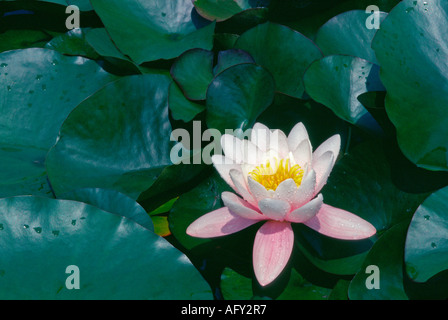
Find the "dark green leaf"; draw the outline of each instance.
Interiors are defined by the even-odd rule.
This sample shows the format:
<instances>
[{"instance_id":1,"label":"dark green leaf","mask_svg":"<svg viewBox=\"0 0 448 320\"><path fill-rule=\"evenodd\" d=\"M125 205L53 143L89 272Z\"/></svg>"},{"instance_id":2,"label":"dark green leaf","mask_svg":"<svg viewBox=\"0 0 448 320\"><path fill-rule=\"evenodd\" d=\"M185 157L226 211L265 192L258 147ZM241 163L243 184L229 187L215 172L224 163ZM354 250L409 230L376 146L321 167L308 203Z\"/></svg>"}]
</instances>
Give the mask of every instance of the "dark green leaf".
<instances>
[{"instance_id":1,"label":"dark green leaf","mask_svg":"<svg viewBox=\"0 0 448 320\"><path fill-rule=\"evenodd\" d=\"M191 0L181 0L173 2L162 0L153 0L149 1L141 0L91 0L92 5L104 24L112 39L123 54L128 55L136 64L161 59L173 59L187 50L194 48L211 49L215 24L209 24L197 15Z\"/></svg>"},{"instance_id":2,"label":"dark green leaf","mask_svg":"<svg viewBox=\"0 0 448 320\"><path fill-rule=\"evenodd\" d=\"M222 132L226 129L240 129L245 130L251 128L260 114L271 104L274 98L275 84L271 74L262 67L254 64L240 64L229 68L217 75L210 85L207 92L207 124L209 128L216 128Z\"/></svg>"},{"instance_id":3,"label":"dark green leaf","mask_svg":"<svg viewBox=\"0 0 448 320\"><path fill-rule=\"evenodd\" d=\"M302 77L306 69L313 61L322 57L322 54L319 49L312 41L296 31L284 26L268 22L257 26L249 30L240 36L235 45L235 48L245 50L252 56L256 63L264 67L273 74L276 84L276 90L280 92L294 97L301 98L304 92Z\"/></svg>"},{"instance_id":4,"label":"dark green leaf","mask_svg":"<svg viewBox=\"0 0 448 320\"><path fill-rule=\"evenodd\" d=\"M0 246L2 250L2 257L0 263L0 298L5 299L73 300L132 299L208 299L212 298L209 286L186 257L162 238L132 221L80 202L34 197L14 197L0 200ZM68 266L77 266L79 271L79 289L68 290L66 284L76 281L70 279L72 271L66 271Z\"/></svg>"},{"instance_id":5,"label":"dark green leaf","mask_svg":"<svg viewBox=\"0 0 448 320\"><path fill-rule=\"evenodd\" d=\"M58 142L48 155L47 162L48 173L56 194L62 193L80 188L97 188L112 189L123 193L135 199L155 181L165 167L172 164L170 157L170 140L171 128L168 117L167 99L168 89L171 79L164 75L147 75L126 77L110 84L88 98L73 111L63 124Z\"/></svg>"},{"instance_id":6,"label":"dark green leaf","mask_svg":"<svg viewBox=\"0 0 448 320\"><path fill-rule=\"evenodd\" d=\"M448 103L446 89L448 69L445 58L448 54L447 39L446 33L438 31L444 29L448 22L448 2L439 0L428 1L418 0L404 0L394 8L383 22L374 39L372 45L381 67L381 79L387 89L386 108L389 117L397 129L398 142L404 154L413 162L421 167L432 170L448 170L447 153L448 119L445 107Z\"/></svg>"}]
</instances>

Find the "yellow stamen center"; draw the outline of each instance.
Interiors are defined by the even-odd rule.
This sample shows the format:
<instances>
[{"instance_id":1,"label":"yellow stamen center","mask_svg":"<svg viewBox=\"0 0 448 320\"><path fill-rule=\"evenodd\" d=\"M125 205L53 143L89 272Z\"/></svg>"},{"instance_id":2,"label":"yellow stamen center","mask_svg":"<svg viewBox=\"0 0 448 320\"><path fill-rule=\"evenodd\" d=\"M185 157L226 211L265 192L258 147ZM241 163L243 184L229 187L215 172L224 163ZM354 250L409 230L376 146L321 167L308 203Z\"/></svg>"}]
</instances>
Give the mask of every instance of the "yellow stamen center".
<instances>
[{"instance_id":1,"label":"yellow stamen center","mask_svg":"<svg viewBox=\"0 0 448 320\"><path fill-rule=\"evenodd\" d=\"M269 160L264 164L259 165L252 171L249 174L253 179L261 184L268 190L273 190L275 191L280 183L288 179L292 178L298 187L299 187L303 179L304 171L298 164L291 166L290 163L290 159L283 159L279 161L275 157L273 165Z\"/></svg>"}]
</instances>

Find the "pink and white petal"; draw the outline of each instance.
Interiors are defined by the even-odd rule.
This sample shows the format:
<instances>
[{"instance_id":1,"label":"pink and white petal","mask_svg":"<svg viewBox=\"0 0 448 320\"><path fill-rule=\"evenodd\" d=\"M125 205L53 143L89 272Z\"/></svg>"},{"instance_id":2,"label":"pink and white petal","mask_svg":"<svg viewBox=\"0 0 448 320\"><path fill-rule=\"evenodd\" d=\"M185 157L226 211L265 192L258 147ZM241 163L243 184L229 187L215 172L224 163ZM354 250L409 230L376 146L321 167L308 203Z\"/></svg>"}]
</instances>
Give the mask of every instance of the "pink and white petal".
<instances>
[{"instance_id":1,"label":"pink and white petal","mask_svg":"<svg viewBox=\"0 0 448 320\"><path fill-rule=\"evenodd\" d=\"M321 208L323 204L323 198L322 194L319 194L318 196L301 207L289 213L286 218L287 221L295 223L303 223L314 217L319 211Z\"/></svg>"},{"instance_id":2,"label":"pink and white petal","mask_svg":"<svg viewBox=\"0 0 448 320\"><path fill-rule=\"evenodd\" d=\"M334 162L334 155L332 151L328 151L316 159L315 157L313 160L313 168L316 173L316 179L315 194L319 193L322 188L326 183L331 172L333 168Z\"/></svg>"},{"instance_id":3,"label":"pink and white petal","mask_svg":"<svg viewBox=\"0 0 448 320\"><path fill-rule=\"evenodd\" d=\"M225 156L233 160L237 163L241 163L243 162L242 145L242 141L238 138L232 135L228 134L224 134L221 138L221 146L224 152Z\"/></svg>"},{"instance_id":4,"label":"pink and white petal","mask_svg":"<svg viewBox=\"0 0 448 320\"><path fill-rule=\"evenodd\" d=\"M257 147L257 145L252 142L248 140L243 140L241 143L241 148L242 158L244 163L256 166L260 164L266 156L266 152L262 151L261 149Z\"/></svg>"},{"instance_id":5,"label":"pink and white petal","mask_svg":"<svg viewBox=\"0 0 448 320\"><path fill-rule=\"evenodd\" d=\"M223 207L202 216L196 220L187 228L186 233L191 236L201 238L209 238L225 236L242 230L258 222L258 220L245 219L230 211L227 207Z\"/></svg>"},{"instance_id":6,"label":"pink and white petal","mask_svg":"<svg viewBox=\"0 0 448 320\"><path fill-rule=\"evenodd\" d=\"M310 165L312 162L312 148L311 144L309 140L303 140L296 148L292 153L294 160L295 163L302 167L302 169L310 167Z\"/></svg>"},{"instance_id":7,"label":"pink and white petal","mask_svg":"<svg viewBox=\"0 0 448 320\"><path fill-rule=\"evenodd\" d=\"M287 214L290 212L291 208L290 204L286 201L278 199L267 198L259 201L258 206L260 210L264 215L270 219L278 221L283 221Z\"/></svg>"},{"instance_id":8,"label":"pink and white petal","mask_svg":"<svg viewBox=\"0 0 448 320\"><path fill-rule=\"evenodd\" d=\"M242 196L245 200L249 202L252 206L257 207L257 202L251 193L250 193L245 177L241 171L237 170L230 170L229 174L234 186L235 186L237 193Z\"/></svg>"},{"instance_id":9,"label":"pink and white petal","mask_svg":"<svg viewBox=\"0 0 448 320\"><path fill-rule=\"evenodd\" d=\"M293 249L294 241L294 234L292 229L290 223L271 221L269 221L261 226L256 235L253 250L253 265L255 275L260 285L265 286L269 284L279 276L286 266L290 258Z\"/></svg>"},{"instance_id":10,"label":"pink and white petal","mask_svg":"<svg viewBox=\"0 0 448 320\"><path fill-rule=\"evenodd\" d=\"M280 130L276 129L271 133L270 140L269 149L275 150L278 154L278 157L281 159L288 157L289 153L288 139L284 132Z\"/></svg>"},{"instance_id":11,"label":"pink and white petal","mask_svg":"<svg viewBox=\"0 0 448 320\"><path fill-rule=\"evenodd\" d=\"M232 212L238 215L243 218L255 220L262 220L266 219L261 213L257 211L257 209L252 206L247 202L236 195L230 192L222 192L221 198L225 206Z\"/></svg>"},{"instance_id":12,"label":"pink and white petal","mask_svg":"<svg viewBox=\"0 0 448 320\"><path fill-rule=\"evenodd\" d=\"M294 151L303 140L309 140L309 137L306 129L304 125L300 122L293 127L288 136L288 141L289 149L290 151Z\"/></svg>"},{"instance_id":13,"label":"pink and white petal","mask_svg":"<svg viewBox=\"0 0 448 320\"><path fill-rule=\"evenodd\" d=\"M280 183L274 193L274 198L284 200L291 204L294 202L294 198L296 191L298 188L294 180L290 178L285 180Z\"/></svg>"},{"instance_id":14,"label":"pink and white petal","mask_svg":"<svg viewBox=\"0 0 448 320\"><path fill-rule=\"evenodd\" d=\"M236 163L232 160L222 155L213 155L211 159L213 164L215 168L219 174L228 185L231 186L237 193L237 190L230 176L230 171L233 170L241 171L241 165Z\"/></svg>"},{"instance_id":15,"label":"pink and white petal","mask_svg":"<svg viewBox=\"0 0 448 320\"><path fill-rule=\"evenodd\" d=\"M349 240L356 240L368 238L374 235L376 231L375 227L367 221L359 217L348 211L323 204L318 214L304 223L304 224L324 235L335 238Z\"/></svg>"},{"instance_id":16,"label":"pink and white petal","mask_svg":"<svg viewBox=\"0 0 448 320\"><path fill-rule=\"evenodd\" d=\"M263 199L268 198L272 198L274 195L274 191L270 190L267 190L263 185L256 181L251 177L248 177L248 184L249 190L250 192L257 202Z\"/></svg>"},{"instance_id":17,"label":"pink and white petal","mask_svg":"<svg viewBox=\"0 0 448 320\"><path fill-rule=\"evenodd\" d=\"M269 144L269 140L271 132L269 128L263 124L259 123L256 123L253 127L251 133L250 141L254 143L259 148L263 151L266 152L268 149Z\"/></svg>"},{"instance_id":18,"label":"pink and white petal","mask_svg":"<svg viewBox=\"0 0 448 320\"><path fill-rule=\"evenodd\" d=\"M292 209L294 210L302 206L311 200L315 196L316 176L315 171L311 169L304 177L300 186L296 191L292 204Z\"/></svg>"},{"instance_id":19,"label":"pink and white petal","mask_svg":"<svg viewBox=\"0 0 448 320\"><path fill-rule=\"evenodd\" d=\"M313 155L313 159L321 157L322 155L328 151L332 152L334 156L334 162L335 162L339 154L341 145L341 139L339 134L336 134L325 141L314 151Z\"/></svg>"}]
</instances>

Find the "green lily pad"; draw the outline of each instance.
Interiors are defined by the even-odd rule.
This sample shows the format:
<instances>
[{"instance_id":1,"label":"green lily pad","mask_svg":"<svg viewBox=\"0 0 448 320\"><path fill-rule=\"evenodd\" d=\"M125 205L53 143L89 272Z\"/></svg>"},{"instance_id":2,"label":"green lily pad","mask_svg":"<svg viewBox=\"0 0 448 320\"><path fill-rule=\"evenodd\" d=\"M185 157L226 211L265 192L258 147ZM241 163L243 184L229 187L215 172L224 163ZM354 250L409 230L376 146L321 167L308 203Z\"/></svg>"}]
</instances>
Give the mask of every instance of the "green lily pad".
<instances>
[{"instance_id":1,"label":"green lily pad","mask_svg":"<svg viewBox=\"0 0 448 320\"><path fill-rule=\"evenodd\" d=\"M276 90L280 92L294 97L301 98L304 92L304 87L302 81L302 76L309 65L314 61L322 57L321 52L314 42L304 36L300 33L289 28L275 23L268 22L259 25L247 31L240 36L235 44L235 48L245 50L252 56L256 63L264 67L273 74L276 84Z\"/></svg>"},{"instance_id":2,"label":"green lily pad","mask_svg":"<svg viewBox=\"0 0 448 320\"><path fill-rule=\"evenodd\" d=\"M213 79L213 60L214 56L212 51L197 49L193 49L184 53L176 60L171 69L171 74L173 78L182 90L184 94L188 99L195 100L205 100L207 88Z\"/></svg>"},{"instance_id":3,"label":"green lily pad","mask_svg":"<svg viewBox=\"0 0 448 320\"><path fill-rule=\"evenodd\" d=\"M92 0L91 3L95 11L100 17L112 39L122 53L128 56L137 64L162 59L171 59L177 57L184 52L193 48L199 48L210 50L212 46L215 23L210 23L197 15L191 0L181 0L173 2L162 0Z\"/></svg>"},{"instance_id":4,"label":"green lily pad","mask_svg":"<svg viewBox=\"0 0 448 320\"><path fill-rule=\"evenodd\" d=\"M71 30L64 34L56 37L46 44L44 48L55 50L65 55L82 56L92 59L97 59L98 55L95 51L89 44L86 40L86 34L89 30L78 28Z\"/></svg>"},{"instance_id":5,"label":"green lily pad","mask_svg":"<svg viewBox=\"0 0 448 320\"><path fill-rule=\"evenodd\" d=\"M143 207L142 207L134 200L125 195L114 190L110 190L94 188L86 188L84 189L78 189L61 195L58 199L73 200L95 206L101 209L101 210L116 214L132 220L149 230L154 232L154 226L150 217Z\"/></svg>"},{"instance_id":6,"label":"green lily pad","mask_svg":"<svg viewBox=\"0 0 448 320\"><path fill-rule=\"evenodd\" d=\"M167 241L132 221L80 202L28 196L0 199L0 236L0 246L2 250L0 269L1 299L50 300L127 299L212 299L210 288L186 256L172 246ZM68 283L74 284L76 275L79 276L79 289L69 289ZM69 266L76 266L79 273L70 271Z\"/></svg>"},{"instance_id":7,"label":"green lily pad","mask_svg":"<svg viewBox=\"0 0 448 320\"><path fill-rule=\"evenodd\" d=\"M258 116L273 102L275 89L275 84L272 75L262 67L251 63L246 63L233 66L218 74L214 79L210 85L207 92L207 124L209 128L214 128L223 132L227 129L238 129L245 130L251 128L254 124Z\"/></svg>"},{"instance_id":8,"label":"green lily pad","mask_svg":"<svg viewBox=\"0 0 448 320\"><path fill-rule=\"evenodd\" d=\"M448 188L446 187L435 192L428 197L415 212L408 230L406 240L405 255L406 269L407 273L412 280L419 282L424 282L440 272L448 269L448 241L446 236L448 232L448 207L447 203L448 195Z\"/></svg>"},{"instance_id":9,"label":"green lily pad","mask_svg":"<svg viewBox=\"0 0 448 320\"><path fill-rule=\"evenodd\" d=\"M230 18L236 14L248 9L253 8L267 6L269 3L269 1L263 0L254 1L248 0L194 0L193 2L196 9L199 14L203 17L209 20L213 21L215 20L219 22L226 20Z\"/></svg>"},{"instance_id":10,"label":"green lily pad","mask_svg":"<svg viewBox=\"0 0 448 320\"><path fill-rule=\"evenodd\" d=\"M43 31L37 30L8 30L0 35L0 52L19 49L30 48L44 47L48 41L52 39L51 35Z\"/></svg>"},{"instance_id":11,"label":"green lily pad","mask_svg":"<svg viewBox=\"0 0 448 320\"><path fill-rule=\"evenodd\" d=\"M375 34L378 29L372 28L370 29L366 27L366 21L373 13L368 13L364 10L352 10L340 14L332 18L321 27L316 35L315 41L325 56L339 54L355 56L366 60L372 63L378 64L375 56L375 52L371 49L371 43ZM378 21L382 22L387 15L385 12L379 12Z\"/></svg>"},{"instance_id":12,"label":"green lily pad","mask_svg":"<svg viewBox=\"0 0 448 320\"><path fill-rule=\"evenodd\" d=\"M304 83L306 91L311 98L318 102L323 104L328 107L337 115L341 118L353 124L374 132L379 132L380 128L377 122L357 98L362 94L369 91L380 91L384 89L379 78L379 67L361 58L343 55L331 55L323 58L311 64L304 76Z\"/></svg>"},{"instance_id":13,"label":"green lily pad","mask_svg":"<svg viewBox=\"0 0 448 320\"><path fill-rule=\"evenodd\" d=\"M216 75L228 68L235 65L243 63L256 63L250 55L250 54L243 50L235 49L231 49L227 50L219 51L217 64L213 70L214 75Z\"/></svg>"},{"instance_id":14,"label":"green lily pad","mask_svg":"<svg viewBox=\"0 0 448 320\"><path fill-rule=\"evenodd\" d=\"M68 57L52 50L35 48L5 52L0 55L0 78L3 84L0 90L0 95L2 102L0 124L0 161L2 168L0 175L0 197L29 194L52 195L47 183L46 172L44 165L46 154L56 141L60 127L65 119L73 109L83 100L109 82L117 78L104 71L96 62L79 57Z\"/></svg>"},{"instance_id":15,"label":"green lily pad","mask_svg":"<svg viewBox=\"0 0 448 320\"><path fill-rule=\"evenodd\" d=\"M349 298L353 300L408 300L403 283L403 268L404 246L407 228L409 224L409 220L398 224L386 231L378 241L373 246L366 258L359 272L355 276L351 282L349 288ZM379 286L368 288L366 284L371 285L377 284Z\"/></svg>"},{"instance_id":16,"label":"green lily pad","mask_svg":"<svg viewBox=\"0 0 448 320\"><path fill-rule=\"evenodd\" d=\"M106 57L111 57L116 58L122 60L131 61L124 54L120 52L111 39L105 28L96 28L86 31L85 39L90 46L100 55Z\"/></svg>"},{"instance_id":17,"label":"green lily pad","mask_svg":"<svg viewBox=\"0 0 448 320\"><path fill-rule=\"evenodd\" d=\"M185 97L182 91L178 85L174 82L172 82L169 89L169 99L168 97L169 108L172 114L174 120L181 120L185 122L188 122L192 120L200 113L205 110L205 106L191 101Z\"/></svg>"},{"instance_id":18,"label":"green lily pad","mask_svg":"<svg viewBox=\"0 0 448 320\"><path fill-rule=\"evenodd\" d=\"M396 127L399 145L406 157L419 166L431 170L448 170L447 152L448 148L448 118L445 107L448 103L448 95L446 91L448 80L448 69L445 59L448 53L446 33L440 32L448 23L448 2L437 0L432 1L412 0L403 0L389 14L382 24L373 40L372 47L381 66L381 79L387 90L386 103L386 108L389 118Z\"/></svg>"},{"instance_id":19,"label":"green lily pad","mask_svg":"<svg viewBox=\"0 0 448 320\"><path fill-rule=\"evenodd\" d=\"M89 0L68 0L66 1L68 5L76 5L80 10L81 11L90 11L94 9L92 7Z\"/></svg>"},{"instance_id":20,"label":"green lily pad","mask_svg":"<svg viewBox=\"0 0 448 320\"><path fill-rule=\"evenodd\" d=\"M101 188L119 191L135 199L153 184L164 168L172 164L170 158L170 143L171 126L169 122L167 102L168 90L171 79L166 76L150 74L124 77L106 86L84 101L71 113L62 126L58 142L49 152L46 163L49 177L55 192L59 194L81 188Z\"/></svg>"}]
</instances>

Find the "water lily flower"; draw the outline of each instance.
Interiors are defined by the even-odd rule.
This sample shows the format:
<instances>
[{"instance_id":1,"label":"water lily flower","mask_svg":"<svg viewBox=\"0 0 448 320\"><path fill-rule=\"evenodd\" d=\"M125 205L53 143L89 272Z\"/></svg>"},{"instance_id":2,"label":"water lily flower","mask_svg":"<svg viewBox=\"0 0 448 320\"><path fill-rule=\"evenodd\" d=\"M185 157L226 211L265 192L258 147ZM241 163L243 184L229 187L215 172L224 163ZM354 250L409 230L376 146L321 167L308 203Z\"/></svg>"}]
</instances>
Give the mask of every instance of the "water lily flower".
<instances>
[{"instance_id":1,"label":"water lily flower","mask_svg":"<svg viewBox=\"0 0 448 320\"><path fill-rule=\"evenodd\" d=\"M187 228L187 234L194 237L205 238L219 237L235 233L261 221L263 223L256 234L253 249L253 261L254 273L259 283L264 287L276 279L286 266L292 253L294 241L294 235L291 223L301 223L327 236L340 239L353 240L368 238L376 233L376 229L367 221L347 211L323 203L323 197L320 191L326 183L338 155L341 142L339 135L334 135L324 142L313 152L307 131L302 123L296 124L287 137L281 130L271 130L262 124L257 122L254 126L248 139L241 139L227 134L222 136L221 143L225 155L214 155L212 159L214 166L221 176L237 194L230 192L222 192L223 207L200 217Z\"/></svg>"}]
</instances>

